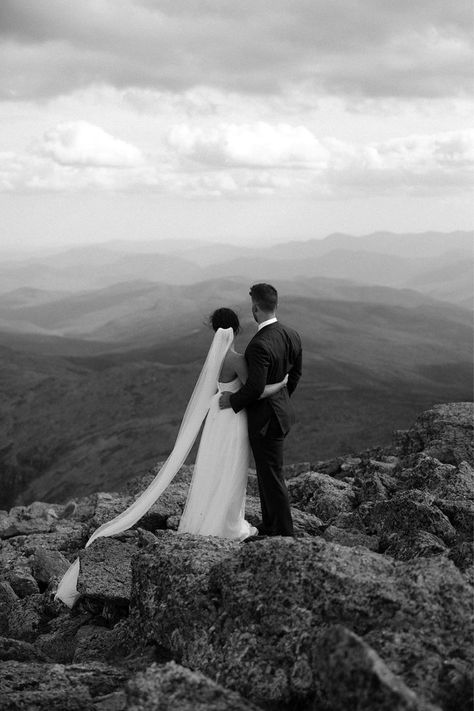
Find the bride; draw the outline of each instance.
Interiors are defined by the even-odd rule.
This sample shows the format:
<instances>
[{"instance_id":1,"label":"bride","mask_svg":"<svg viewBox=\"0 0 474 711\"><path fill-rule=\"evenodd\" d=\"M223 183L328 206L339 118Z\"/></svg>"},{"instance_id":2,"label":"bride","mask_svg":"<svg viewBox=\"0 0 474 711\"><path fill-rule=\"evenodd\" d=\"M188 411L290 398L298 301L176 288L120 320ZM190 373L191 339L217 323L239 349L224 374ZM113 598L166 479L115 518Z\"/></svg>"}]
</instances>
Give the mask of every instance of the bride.
<instances>
[{"instance_id":1,"label":"bride","mask_svg":"<svg viewBox=\"0 0 474 711\"><path fill-rule=\"evenodd\" d=\"M215 334L206 359L187 407L172 452L148 487L125 511L98 528L86 543L86 547L99 537L116 535L133 526L157 500L175 476L187 457L205 419L193 475L178 532L222 537L237 540L242 540L258 532L244 519L245 499L250 451L245 410L235 413L231 408L220 410L219 397L222 390L236 392L247 379L247 368L244 356L233 349L234 336L241 330L237 314L229 308L218 308L209 318ZM76 586L81 565L78 558L66 572L59 584L55 597L71 608L80 596ZM283 381L266 386L261 397L270 397L286 386L287 376Z\"/></svg>"}]
</instances>

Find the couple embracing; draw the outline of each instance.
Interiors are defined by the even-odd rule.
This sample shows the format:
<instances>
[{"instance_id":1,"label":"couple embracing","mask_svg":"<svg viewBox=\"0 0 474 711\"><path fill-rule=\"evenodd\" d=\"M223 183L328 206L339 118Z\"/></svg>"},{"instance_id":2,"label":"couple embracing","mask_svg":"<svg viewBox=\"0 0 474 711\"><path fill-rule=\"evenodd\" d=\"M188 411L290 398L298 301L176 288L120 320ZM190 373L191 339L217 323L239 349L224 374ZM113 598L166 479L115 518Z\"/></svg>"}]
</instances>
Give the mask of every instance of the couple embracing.
<instances>
[{"instance_id":1,"label":"couple embracing","mask_svg":"<svg viewBox=\"0 0 474 711\"><path fill-rule=\"evenodd\" d=\"M293 526L287 490L282 471L284 440L294 420L290 398L301 376L302 358L301 341L296 331L282 325L276 318L278 299L276 288L268 284L256 284L250 290L253 316L259 328L242 355L233 349L234 337L239 330L239 321L235 312L227 308L217 309L211 316L214 338L183 418L173 450L147 489L123 512L97 529L87 542L86 547L99 537L118 534L134 525L156 501L172 480L185 460L205 420L192 478L178 533L217 536L244 542L253 542L267 536L293 536ZM245 501L250 449L255 460L262 515L262 522L255 528L245 520ZM76 588L80 565L78 558L70 567L59 584L56 596L71 608L80 596Z\"/></svg>"}]
</instances>

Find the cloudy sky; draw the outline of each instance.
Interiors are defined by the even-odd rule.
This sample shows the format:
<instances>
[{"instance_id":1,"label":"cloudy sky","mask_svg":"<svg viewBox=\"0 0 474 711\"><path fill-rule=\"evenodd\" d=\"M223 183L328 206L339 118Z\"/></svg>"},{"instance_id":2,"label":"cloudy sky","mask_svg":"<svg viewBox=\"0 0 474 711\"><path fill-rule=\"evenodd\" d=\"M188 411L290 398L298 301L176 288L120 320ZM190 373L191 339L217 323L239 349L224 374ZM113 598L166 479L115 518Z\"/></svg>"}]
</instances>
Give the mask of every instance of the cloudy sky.
<instances>
[{"instance_id":1,"label":"cloudy sky","mask_svg":"<svg viewBox=\"0 0 474 711\"><path fill-rule=\"evenodd\" d=\"M0 0L0 202L2 247L97 242L113 239L195 238L250 243L321 237L335 230L360 234L382 229L408 231L468 229L472 227L473 102L470 98L472 17L469 0L159 0Z\"/></svg>"}]
</instances>

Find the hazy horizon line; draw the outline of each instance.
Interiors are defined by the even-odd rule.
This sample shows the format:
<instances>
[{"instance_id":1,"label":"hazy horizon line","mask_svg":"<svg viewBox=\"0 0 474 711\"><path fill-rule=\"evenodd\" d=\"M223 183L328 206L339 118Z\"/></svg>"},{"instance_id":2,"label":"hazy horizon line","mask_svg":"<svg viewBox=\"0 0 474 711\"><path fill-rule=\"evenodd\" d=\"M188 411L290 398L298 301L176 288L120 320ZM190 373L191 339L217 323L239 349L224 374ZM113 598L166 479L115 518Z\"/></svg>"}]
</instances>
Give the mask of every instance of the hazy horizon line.
<instances>
[{"instance_id":1,"label":"hazy horizon line","mask_svg":"<svg viewBox=\"0 0 474 711\"><path fill-rule=\"evenodd\" d=\"M296 236L292 238L269 240L262 239L257 245L255 239L249 242L233 241L210 237L206 239L187 237L180 238L162 237L155 239L131 239L113 238L99 242L89 241L73 242L65 244L58 242L44 243L40 245L35 245L30 243L4 247L0 244L0 253L3 257L16 255L24 257L47 253L51 254L89 248L108 248L114 245L158 246L176 244L178 249L180 245L190 249L200 246L223 246L254 250L292 243L306 243L316 241L322 241L337 235L347 236L356 239L361 239L377 235L406 236L423 236L428 234L448 236L461 233L474 235L474 227L467 229L460 228L449 230L426 229L417 231L401 231L386 229L377 229L373 231L360 233L352 233L345 231L333 231L321 236L315 235L311 237Z\"/></svg>"}]
</instances>

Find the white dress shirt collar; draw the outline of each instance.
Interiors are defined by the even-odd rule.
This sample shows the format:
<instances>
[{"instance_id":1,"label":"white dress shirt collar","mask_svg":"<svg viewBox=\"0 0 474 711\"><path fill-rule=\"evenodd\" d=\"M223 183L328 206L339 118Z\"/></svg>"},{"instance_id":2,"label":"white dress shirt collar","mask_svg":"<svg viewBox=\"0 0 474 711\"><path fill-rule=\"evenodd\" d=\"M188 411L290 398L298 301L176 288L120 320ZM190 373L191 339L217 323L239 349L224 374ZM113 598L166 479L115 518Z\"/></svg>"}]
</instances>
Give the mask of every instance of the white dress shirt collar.
<instances>
[{"instance_id":1,"label":"white dress shirt collar","mask_svg":"<svg viewBox=\"0 0 474 711\"><path fill-rule=\"evenodd\" d=\"M258 331L259 331L266 326L271 324L277 322L277 318L275 317L273 317L263 322L258 325Z\"/></svg>"}]
</instances>

